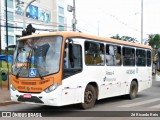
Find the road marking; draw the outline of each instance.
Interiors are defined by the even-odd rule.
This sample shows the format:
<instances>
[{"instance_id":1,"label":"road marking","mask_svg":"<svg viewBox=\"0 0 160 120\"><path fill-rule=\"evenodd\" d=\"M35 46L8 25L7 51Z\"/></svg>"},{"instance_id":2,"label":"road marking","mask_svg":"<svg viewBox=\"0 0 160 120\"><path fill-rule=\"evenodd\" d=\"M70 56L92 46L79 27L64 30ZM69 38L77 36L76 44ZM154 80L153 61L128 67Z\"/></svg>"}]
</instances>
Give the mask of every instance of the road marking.
<instances>
[{"instance_id":1,"label":"road marking","mask_svg":"<svg viewBox=\"0 0 160 120\"><path fill-rule=\"evenodd\" d=\"M146 100L139 102L128 104L120 106L118 107L132 107L142 105L149 103L156 102L156 101L160 101L160 98L153 98L155 99Z\"/></svg>"},{"instance_id":2,"label":"road marking","mask_svg":"<svg viewBox=\"0 0 160 120\"><path fill-rule=\"evenodd\" d=\"M160 109L160 104L156 105L153 106L148 108L153 108Z\"/></svg>"}]
</instances>

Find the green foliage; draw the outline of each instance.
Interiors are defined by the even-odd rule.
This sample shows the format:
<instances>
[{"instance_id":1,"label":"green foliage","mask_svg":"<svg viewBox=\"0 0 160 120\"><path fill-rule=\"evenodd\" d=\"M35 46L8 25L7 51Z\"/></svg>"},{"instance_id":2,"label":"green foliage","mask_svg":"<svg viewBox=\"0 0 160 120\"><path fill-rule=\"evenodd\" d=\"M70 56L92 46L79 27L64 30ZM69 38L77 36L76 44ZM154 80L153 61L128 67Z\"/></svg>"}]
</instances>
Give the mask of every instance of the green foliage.
<instances>
[{"instance_id":1,"label":"green foliage","mask_svg":"<svg viewBox=\"0 0 160 120\"><path fill-rule=\"evenodd\" d=\"M14 53L14 50L8 50L8 54L11 55L15 54ZM1 50L1 54L6 54L6 51L5 50Z\"/></svg>"},{"instance_id":2,"label":"green foliage","mask_svg":"<svg viewBox=\"0 0 160 120\"><path fill-rule=\"evenodd\" d=\"M123 36L121 37L117 34L116 36L112 36L111 38L121 40L131 42L135 42L133 43L139 42L135 39L137 38L133 38L128 36Z\"/></svg>"},{"instance_id":3,"label":"green foliage","mask_svg":"<svg viewBox=\"0 0 160 120\"><path fill-rule=\"evenodd\" d=\"M150 47L151 45L152 47L153 48L160 48L160 34L150 34L148 39Z\"/></svg>"},{"instance_id":4,"label":"green foliage","mask_svg":"<svg viewBox=\"0 0 160 120\"><path fill-rule=\"evenodd\" d=\"M121 38L117 33L116 35L111 37L111 38L121 40Z\"/></svg>"}]
</instances>

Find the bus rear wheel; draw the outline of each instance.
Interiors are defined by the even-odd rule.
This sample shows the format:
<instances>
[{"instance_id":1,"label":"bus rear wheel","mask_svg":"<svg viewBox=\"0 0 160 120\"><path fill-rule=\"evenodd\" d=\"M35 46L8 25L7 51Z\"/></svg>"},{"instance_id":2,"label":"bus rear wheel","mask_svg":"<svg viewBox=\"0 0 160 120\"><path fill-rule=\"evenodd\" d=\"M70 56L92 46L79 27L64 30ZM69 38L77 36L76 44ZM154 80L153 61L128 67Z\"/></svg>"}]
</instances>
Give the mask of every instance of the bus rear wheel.
<instances>
[{"instance_id":1,"label":"bus rear wheel","mask_svg":"<svg viewBox=\"0 0 160 120\"><path fill-rule=\"evenodd\" d=\"M132 81L130 87L130 91L128 95L126 96L130 99L132 99L136 98L138 90L138 86L136 81Z\"/></svg>"},{"instance_id":2,"label":"bus rear wheel","mask_svg":"<svg viewBox=\"0 0 160 120\"><path fill-rule=\"evenodd\" d=\"M95 88L91 85L88 85L85 90L84 95L84 103L81 104L81 106L83 109L87 109L91 108L95 105L96 97L96 92Z\"/></svg>"}]
</instances>

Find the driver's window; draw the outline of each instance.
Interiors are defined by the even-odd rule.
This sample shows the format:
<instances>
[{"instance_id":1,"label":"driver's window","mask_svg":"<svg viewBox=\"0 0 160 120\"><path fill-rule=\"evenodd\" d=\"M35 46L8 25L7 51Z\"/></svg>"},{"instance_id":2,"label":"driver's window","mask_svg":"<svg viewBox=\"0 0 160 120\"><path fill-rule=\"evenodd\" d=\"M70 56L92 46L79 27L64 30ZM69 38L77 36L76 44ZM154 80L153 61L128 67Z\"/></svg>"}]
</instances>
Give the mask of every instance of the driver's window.
<instances>
[{"instance_id":1,"label":"driver's window","mask_svg":"<svg viewBox=\"0 0 160 120\"><path fill-rule=\"evenodd\" d=\"M63 64L64 68L65 69L72 68L76 68L74 69L78 68L82 68L82 49L80 45L72 43L68 40L66 40L64 54L64 66Z\"/></svg>"}]
</instances>

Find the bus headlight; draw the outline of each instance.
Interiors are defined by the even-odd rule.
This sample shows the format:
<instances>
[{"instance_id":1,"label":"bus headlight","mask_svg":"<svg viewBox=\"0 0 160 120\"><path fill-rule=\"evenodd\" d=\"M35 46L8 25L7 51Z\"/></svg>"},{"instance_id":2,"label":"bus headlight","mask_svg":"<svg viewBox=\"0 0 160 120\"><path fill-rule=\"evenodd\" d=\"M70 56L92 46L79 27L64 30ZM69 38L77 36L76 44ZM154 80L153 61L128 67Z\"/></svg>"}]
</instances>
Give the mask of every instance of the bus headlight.
<instances>
[{"instance_id":1,"label":"bus headlight","mask_svg":"<svg viewBox=\"0 0 160 120\"><path fill-rule=\"evenodd\" d=\"M12 84L11 83L10 87L14 92L16 90Z\"/></svg>"},{"instance_id":2,"label":"bus headlight","mask_svg":"<svg viewBox=\"0 0 160 120\"><path fill-rule=\"evenodd\" d=\"M56 83L52 85L43 91L45 91L47 93L51 92L58 88L59 84L60 83Z\"/></svg>"}]
</instances>

